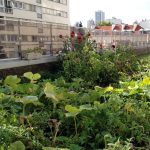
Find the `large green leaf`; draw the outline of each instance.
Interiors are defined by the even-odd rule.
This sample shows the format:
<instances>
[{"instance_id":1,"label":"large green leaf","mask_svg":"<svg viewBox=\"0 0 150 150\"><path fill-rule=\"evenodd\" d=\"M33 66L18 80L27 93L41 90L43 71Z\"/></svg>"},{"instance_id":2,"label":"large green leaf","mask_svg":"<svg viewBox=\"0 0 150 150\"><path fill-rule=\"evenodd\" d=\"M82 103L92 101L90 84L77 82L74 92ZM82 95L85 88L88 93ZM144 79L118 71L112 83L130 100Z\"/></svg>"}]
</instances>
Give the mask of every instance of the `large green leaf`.
<instances>
[{"instance_id":1,"label":"large green leaf","mask_svg":"<svg viewBox=\"0 0 150 150\"><path fill-rule=\"evenodd\" d=\"M108 87L104 89L106 90L104 91L105 93L110 92L111 92L115 89L111 86Z\"/></svg>"},{"instance_id":2,"label":"large green leaf","mask_svg":"<svg viewBox=\"0 0 150 150\"><path fill-rule=\"evenodd\" d=\"M15 141L17 142L12 143L10 146L8 150L25 150L25 148L24 144L20 141Z\"/></svg>"},{"instance_id":3,"label":"large green leaf","mask_svg":"<svg viewBox=\"0 0 150 150\"><path fill-rule=\"evenodd\" d=\"M92 110L93 109L90 104L85 104L87 105L82 105L78 108L82 111L83 110Z\"/></svg>"},{"instance_id":4,"label":"large green leaf","mask_svg":"<svg viewBox=\"0 0 150 150\"><path fill-rule=\"evenodd\" d=\"M34 74L33 75L33 80L37 80L41 78L41 75L38 73Z\"/></svg>"},{"instance_id":5,"label":"large green leaf","mask_svg":"<svg viewBox=\"0 0 150 150\"><path fill-rule=\"evenodd\" d=\"M68 113L66 113L66 117L72 117L70 116L74 117L80 113L81 111L79 108L71 106L72 105L67 105L66 104L65 109Z\"/></svg>"},{"instance_id":6,"label":"large green leaf","mask_svg":"<svg viewBox=\"0 0 150 150\"><path fill-rule=\"evenodd\" d=\"M8 75L4 81L4 84L9 86L13 88L15 88L16 87L19 82L20 84L21 79L17 77L17 75L12 76L11 74L9 77Z\"/></svg>"},{"instance_id":7,"label":"large green leaf","mask_svg":"<svg viewBox=\"0 0 150 150\"><path fill-rule=\"evenodd\" d=\"M29 104L30 103L31 103L36 106L38 105L42 105L43 104L38 101L38 97L36 96L26 96L22 98L18 101L24 104L25 105Z\"/></svg>"},{"instance_id":8,"label":"large green leaf","mask_svg":"<svg viewBox=\"0 0 150 150\"><path fill-rule=\"evenodd\" d=\"M32 72L26 72L26 74L25 72L23 76L30 80L32 80L33 74Z\"/></svg>"},{"instance_id":9,"label":"large green leaf","mask_svg":"<svg viewBox=\"0 0 150 150\"><path fill-rule=\"evenodd\" d=\"M41 78L41 75L37 73L35 74L34 74L31 72L26 72L26 74L25 72L23 76L30 80L32 84L33 83L36 83L37 80Z\"/></svg>"},{"instance_id":10,"label":"large green leaf","mask_svg":"<svg viewBox=\"0 0 150 150\"><path fill-rule=\"evenodd\" d=\"M58 100L56 97L56 90L55 92L56 87L50 83L46 83L46 85L44 89L44 92L48 98L51 98L56 101Z\"/></svg>"},{"instance_id":11,"label":"large green leaf","mask_svg":"<svg viewBox=\"0 0 150 150\"><path fill-rule=\"evenodd\" d=\"M59 148L47 147L43 147L43 150L68 150L70 149L63 148Z\"/></svg>"},{"instance_id":12,"label":"large green leaf","mask_svg":"<svg viewBox=\"0 0 150 150\"><path fill-rule=\"evenodd\" d=\"M140 87L141 87L145 86L150 85L150 77L146 77L139 83Z\"/></svg>"}]
</instances>

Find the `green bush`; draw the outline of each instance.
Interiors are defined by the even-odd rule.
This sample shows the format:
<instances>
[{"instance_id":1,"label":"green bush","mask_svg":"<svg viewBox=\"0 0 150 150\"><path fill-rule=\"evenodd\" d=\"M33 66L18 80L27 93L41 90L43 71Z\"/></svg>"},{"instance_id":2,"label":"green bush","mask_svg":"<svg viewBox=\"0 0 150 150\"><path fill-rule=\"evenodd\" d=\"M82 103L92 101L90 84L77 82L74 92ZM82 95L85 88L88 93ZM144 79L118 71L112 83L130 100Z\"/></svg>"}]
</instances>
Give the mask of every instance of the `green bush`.
<instances>
[{"instance_id":1,"label":"green bush","mask_svg":"<svg viewBox=\"0 0 150 150\"><path fill-rule=\"evenodd\" d=\"M120 72L130 75L138 71L139 69L139 65L138 60L134 54L133 54L131 49L122 47L117 48L115 52L111 50L106 50L102 53L101 54L97 54L94 48L92 43L88 42L87 42L83 48L82 50L78 50L71 52L67 53L64 58L63 64L64 70L64 75L66 78L66 80L70 81L74 78L81 78L87 82L91 82L93 84L98 84L104 86L115 83L118 83L120 78Z\"/></svg>"}]
</instances>

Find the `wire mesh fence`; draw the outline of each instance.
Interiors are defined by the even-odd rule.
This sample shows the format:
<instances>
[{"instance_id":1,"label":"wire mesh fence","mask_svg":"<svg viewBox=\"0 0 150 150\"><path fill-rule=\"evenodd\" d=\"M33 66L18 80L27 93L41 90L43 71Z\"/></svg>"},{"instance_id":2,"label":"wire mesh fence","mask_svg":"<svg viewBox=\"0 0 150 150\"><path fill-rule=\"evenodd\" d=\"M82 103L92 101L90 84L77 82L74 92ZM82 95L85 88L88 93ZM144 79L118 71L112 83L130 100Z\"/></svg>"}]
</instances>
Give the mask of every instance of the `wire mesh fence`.
<instances>
[{"instance_id":1,"label":"wire mesh fence","mask_svg":"<svg viewBox=\"0 0 150 150\"><path fill-rule=\"evenodd\" d=\"M33 48L38 47L42 49L42 55L51 55L63 48L63 40L58 36L61 34L65 36L69 35L70 33L70 29L67 25L50 23L46 22L40 22L25 20L16 20L18 19L8 20L0 19L0 59L13 58L17 58L21 57L23 58L25 53L30 49L35 49Z\"/></svg>"},{"instance_id":2,"label":"wire mesh fence","mask_svg":"<svg viewBox=\"0 0 150 150\"><path fill-rule=\"evenodd\" d=\"M96 41L97 45L98 46L102 44L106 47L104 48L109 48L111 47L113 42L115 42L116 45L130 46L134 48L141 48L150 47L150 35L148 34L144 34L141 32L116 32L108 31L94 30L96 31L92 32L92 39Z\"/></svg>"},{"instance_id":3,"label":"wire mesh fence","mask_svg":"<svg viewBox=\"0 0 150 150\"><path fill-rule=\"evenodd\" d=\"M20 58L24 58L24 57L28 51L28 50L33 49L38 47L42 49L42 55L52 55L56 53L64 48L64 39L59 37L61 36L60 35L66 36L66 37L70 35L70 26L69 26L62 24L57 24L46 22L35 21L22 19L8 19L0 18L0 59ZM120 45L131 46L135 48L145 48L150 47L150 35L148 34L144 34L141 32L111 32L98 30L94 30L94 32L91 32L91 39L96 41L97 47L98 49L102 45L106 48L111 48L112 42L116 42L116 45ZM5 10L0 10L1 11L7 11Z\"/></svg>"}]
</instances>

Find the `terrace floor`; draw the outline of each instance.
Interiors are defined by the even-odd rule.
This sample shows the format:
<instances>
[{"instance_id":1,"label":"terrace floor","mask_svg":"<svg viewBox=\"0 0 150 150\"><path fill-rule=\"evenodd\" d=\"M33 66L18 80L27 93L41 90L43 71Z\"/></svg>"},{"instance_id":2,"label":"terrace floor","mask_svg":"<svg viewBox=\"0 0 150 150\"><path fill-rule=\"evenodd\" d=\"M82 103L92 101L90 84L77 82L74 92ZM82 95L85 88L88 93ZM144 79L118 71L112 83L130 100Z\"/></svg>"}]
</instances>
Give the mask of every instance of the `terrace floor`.
<instances>
[{"instance_id":1,"label":"terrace floor","mask_svg":"<svg viewBox=\"0 0 150 150\"><path fill-rule=\"evenodd\" d=\"M3 69L7 69L11 68L20 67L34 65L48 63L57 61L57 55L49 56L49 55L47 56L43 56L42 58L35 60L21 60L17 58L9 59L0 59L0 67L1 71Z\"/></svg>"}]
</instances>

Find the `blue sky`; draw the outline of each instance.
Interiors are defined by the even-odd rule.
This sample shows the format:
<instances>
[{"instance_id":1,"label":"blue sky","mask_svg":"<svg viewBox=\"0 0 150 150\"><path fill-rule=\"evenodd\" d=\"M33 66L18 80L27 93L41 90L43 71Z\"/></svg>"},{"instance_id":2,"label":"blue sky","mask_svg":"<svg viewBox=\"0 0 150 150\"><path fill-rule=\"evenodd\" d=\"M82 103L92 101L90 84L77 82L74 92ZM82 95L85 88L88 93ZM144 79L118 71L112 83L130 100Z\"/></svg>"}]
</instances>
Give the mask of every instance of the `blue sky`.
<instances>
[{"instance_id":1,"label":"blue sky","mask_svg":"<svg viewBox=\"0 0 150 150\"><path fill-rule=\"evenodd\" d=\"M97 10L103 10L105 13L106 19L108 19L114 17L121 19L126 23L132 23L136 20L140 21L143 19L150 19L150 0L109 0L70 0L70 20L72 25L74 25L76 21L82 21L85 26L87 21L88 20L92 18L94 19L94 12Z\"/></svg>"}]
</instances>

